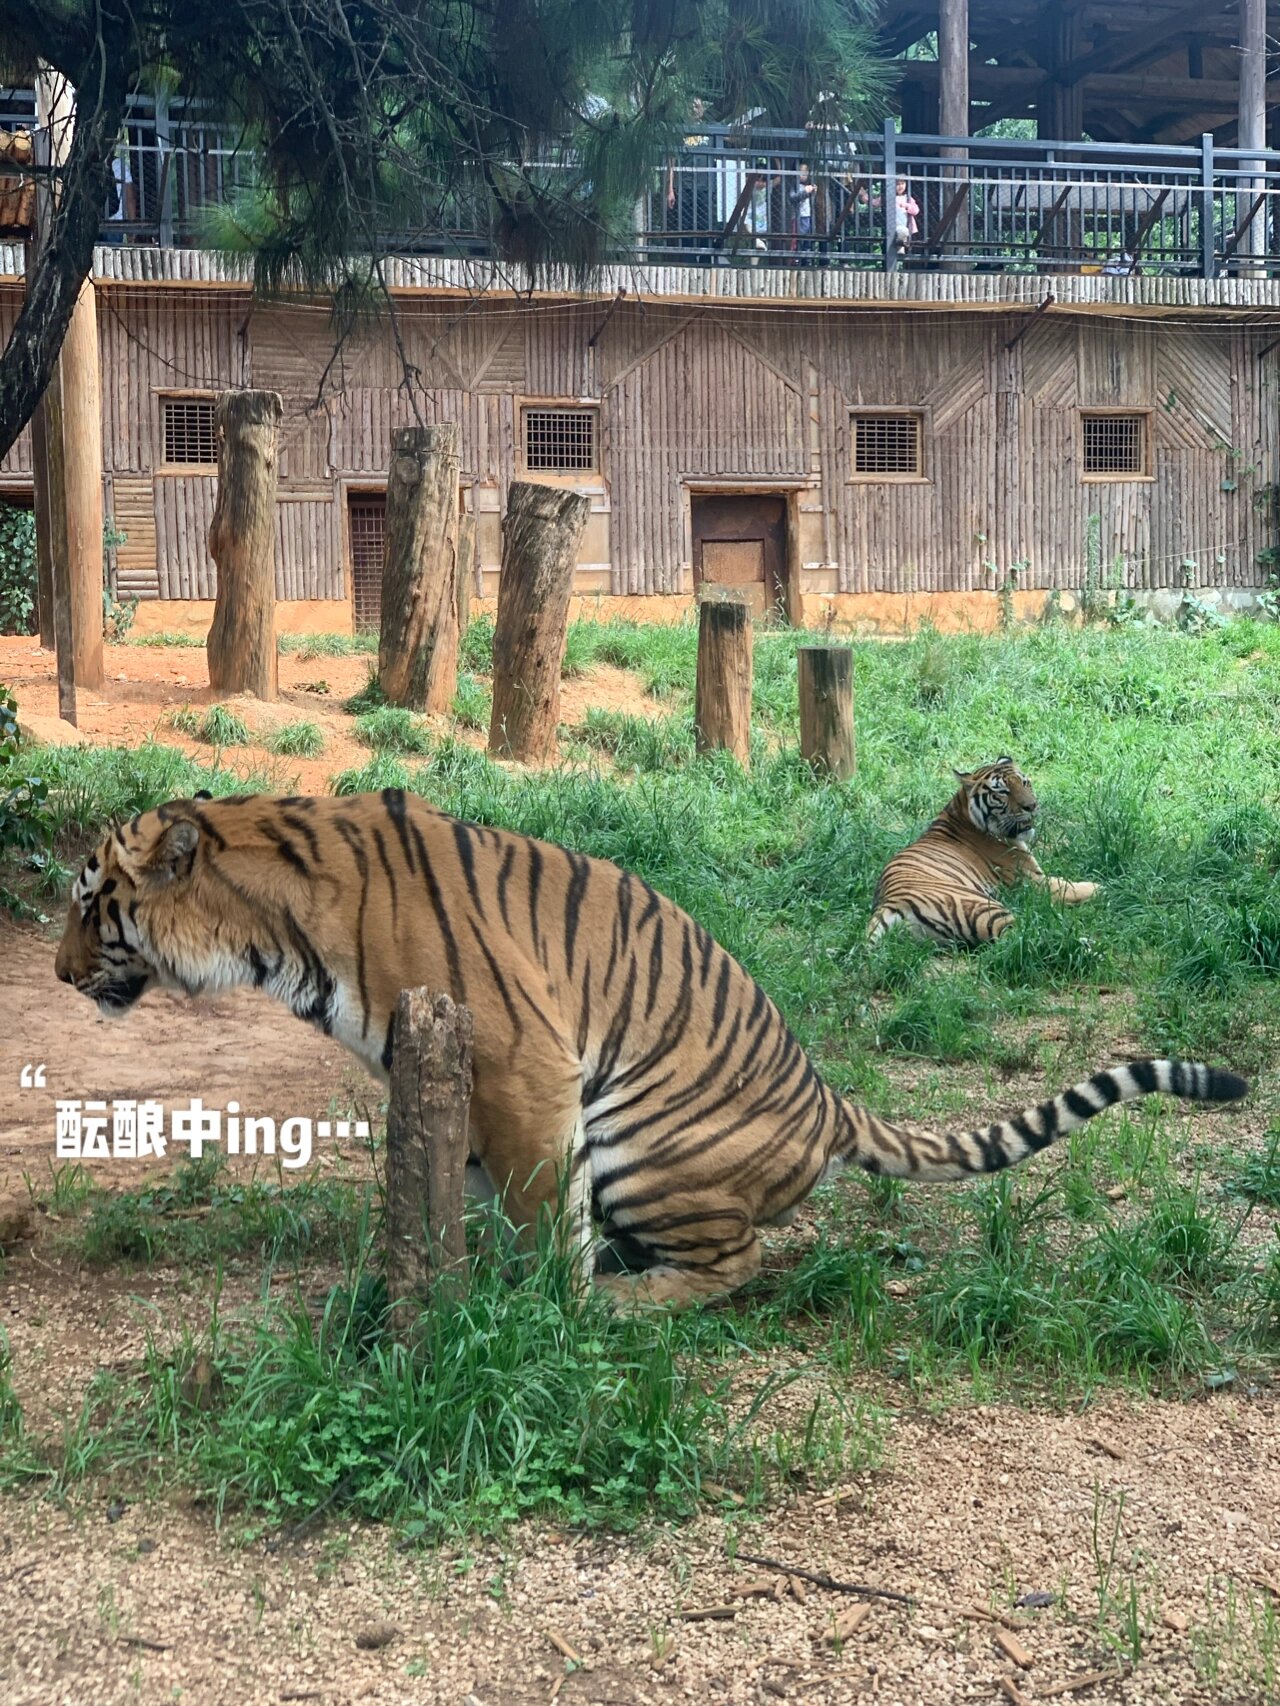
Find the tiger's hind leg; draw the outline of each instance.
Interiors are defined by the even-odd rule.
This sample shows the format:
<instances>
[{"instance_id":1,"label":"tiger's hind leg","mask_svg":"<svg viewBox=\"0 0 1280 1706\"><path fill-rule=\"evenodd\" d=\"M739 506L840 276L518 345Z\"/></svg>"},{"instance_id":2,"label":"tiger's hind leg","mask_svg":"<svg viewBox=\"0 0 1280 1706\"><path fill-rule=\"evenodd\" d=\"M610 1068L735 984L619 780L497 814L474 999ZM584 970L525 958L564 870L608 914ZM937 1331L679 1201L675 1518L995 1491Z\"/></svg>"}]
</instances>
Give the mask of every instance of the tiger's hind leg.
<instances>
[{"instance_id":1,"label":"tiger's hind leg","mask_svg":"<svg viewBox=\"0 0 1280 1706\"><path fill-rule=\"evenodd\" d=\"M591 1172L583 1119L580 1072L574 1071L551 1083L546 1077L523 1093L510 1080L498 1095L472 1100L473 1145L523 1251L535 1249L540 1225L554 1226L564 1248L578 1254L585 1275L590 1273L595 1242L591 1214Z\"/></svg>"},{"instance_id":2,"label":"tiger's hind leg","mask_svg":"<svg viewBox=\"0 0 1280 1706\"><path fill-rule=\"evenodd\" d=\"M760 1269L762 1254L759 1237L743 1205L722 1199L703 1203L681 1200L681 1212L645 1224L642 1239L654 1263L640 1274L597 1274L595 1284L618 1308L629 1309L668 1305L683 1308L728 1294L750 1281Z\"/></svg>"},{"instance_id":3,"label":"tiger's hind leg","mask_svg":"<svg viewBox=\"0 0 1280 1706\"><path fill-rule=\"evenodd\" d=\"M868 936L872 944L890 928L900 923L919 939L944 944L959 943L966 946L975 946L997 938L1014 923L1014 915L999 902L986 896L960 891L944 890L890 907L882 907L874 914Z\"/></svg>"},{"instance_id":4,"label":"tiger's hind leg","mask_svg":"<svg viewBox=\"0 0 1280 1706\"><path fill-rule=\"evenodd\" d=\"M1000 902L985 896L963 895L954 897L952 902L955 916L955 932L952 939L969 946L976 946L997 939L1015 923L1014 914Z\"/></svg>"}]
</instances>

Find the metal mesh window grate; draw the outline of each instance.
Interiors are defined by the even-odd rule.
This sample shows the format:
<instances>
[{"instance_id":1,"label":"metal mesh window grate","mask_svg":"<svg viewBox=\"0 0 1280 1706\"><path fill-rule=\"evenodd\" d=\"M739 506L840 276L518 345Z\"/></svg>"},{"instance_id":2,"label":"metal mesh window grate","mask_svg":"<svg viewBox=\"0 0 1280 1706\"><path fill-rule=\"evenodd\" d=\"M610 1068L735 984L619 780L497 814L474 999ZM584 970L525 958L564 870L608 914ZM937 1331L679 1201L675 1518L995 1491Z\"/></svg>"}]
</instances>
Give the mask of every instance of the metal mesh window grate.
<instances>
[{"instance_id":1,"label":"metal mesh window grate","mask_svg":"<svg viewBox=\"0 0 1280 1706\"><path fill-rule=\"evenodd\" d=\"M164 398L163 403L163 460L167 465L218 465L213 399Z\"/></svg>"},{"instance_id":2,"label":"metal mesh window grate","mask_svg":"<svg viewBox=\"0 0 1280 1706\"><path fill-rule=\"evenodd\" d=\"M854 416L854 473L858 475L881 476L920 476L922 472L921 443L921 418L914 414L869 414Z\"/></svg>"},{"instance_id":3,"label":"metal mesh window grate","mask_svg":"<svg viewBox=\"0 0 1280 1706\"><path fill-rule=\"evenodd\" d=\"M348 498L348 511L352 590L356 631L376 631L380 624L383 557L385 534L386 499L383 494L365 494Z\"/></svg>"},{"instance_id":4,"label":"metal mesh window grate","mask_svg":"<svg viewBox=\"0 0 1280 1706\"><path fill-rule=\"evenodd\" d=\"M597 411L591 408L526 408L523 413L524 453L525 470L529 472L565 473L595 472L597 468Z\"/></svg>"},{"instance_id":5,"label":"metal mesh window grate","mask_svg":"<svg viewBox=\"0 0 1280 1706\"><path fill-rule=\"evenodd\" d=\"M1146 474L1146 422L1143 414L1085 414L1083 418L1083 470L1086 475L1140 476Z\"/></svg>"}]
</instances>

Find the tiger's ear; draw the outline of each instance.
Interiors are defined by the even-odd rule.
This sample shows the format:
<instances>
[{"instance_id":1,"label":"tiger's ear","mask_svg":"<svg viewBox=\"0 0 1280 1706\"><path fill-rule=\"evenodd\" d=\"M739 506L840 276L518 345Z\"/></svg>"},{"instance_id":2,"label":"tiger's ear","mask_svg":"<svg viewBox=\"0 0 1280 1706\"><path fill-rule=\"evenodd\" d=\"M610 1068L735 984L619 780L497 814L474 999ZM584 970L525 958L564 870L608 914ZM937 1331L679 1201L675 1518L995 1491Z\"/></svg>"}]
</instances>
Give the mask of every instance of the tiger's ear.
<instances>
[{"instance_id":1,"label":"tiger's ear","mask_svg":"<svg viewBox=\"0 0 1280 1706\"><path fill-rule=\"evenodd\" d=\"M193 867L200 834L198 826L189 819L179 818L166 825L142 864L141 875L152 885L165 886L188 878Z\"/></svg>"},{"instance_id":2,"label":"tiger's ear","mask_svg":"<svg viewBox=\"0 0 1280 1706\"><path fill-rule=\"evenodd\" d=\"M962 783L971 781L973 772L967 772L953 766L953 774Z\"/></svg>"},{"instance_id":3,"label":"tiger's ear","mask_svg":"<svg viewBox=\"0 0 1280 1706\"><path fill-rule=\"evenodd\" d=\"M1002 755L994 762L998 765L1002 766L1006 765L1011 766L1015 763L1013 759L1010 755Z\"/></svg>"},{"instance_id":4,"label":"tiger's ear","mask_svg":"<svg viewBox=\"0 0 1280 1706\"><path fill-rule=\"evenodd\" d=\"M192 797L193 801L198 802L202 802L211 801L213 797L210 791L206 790L199 790Z\"/></svg>"}]
</instances>

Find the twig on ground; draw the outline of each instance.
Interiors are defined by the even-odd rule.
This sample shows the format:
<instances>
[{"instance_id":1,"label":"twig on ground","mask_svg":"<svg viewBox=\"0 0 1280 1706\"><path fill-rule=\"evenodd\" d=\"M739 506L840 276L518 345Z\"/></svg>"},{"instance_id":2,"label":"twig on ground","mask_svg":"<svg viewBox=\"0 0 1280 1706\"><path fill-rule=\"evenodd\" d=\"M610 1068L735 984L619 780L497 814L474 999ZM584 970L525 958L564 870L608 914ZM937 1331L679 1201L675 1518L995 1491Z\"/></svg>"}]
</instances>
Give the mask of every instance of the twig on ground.
<instances>
[{"instance_id":1,"label":"twig on ground","mask_svg":"<svg viewBox=\"0 0 1280 1706\"><path fill-rule=\"evenodd\" d=\"M738 1560L778 1571L789 1576L797 1577L830 1591L855 1594L887 1600L909 1606L915 1604L913 1597L894 1590L879 1588L868 1584L844 1582L836 1579L822 1572L816 1572L769 1557L738 1552L736 1556Z\"/></svg>"}]
</instances>

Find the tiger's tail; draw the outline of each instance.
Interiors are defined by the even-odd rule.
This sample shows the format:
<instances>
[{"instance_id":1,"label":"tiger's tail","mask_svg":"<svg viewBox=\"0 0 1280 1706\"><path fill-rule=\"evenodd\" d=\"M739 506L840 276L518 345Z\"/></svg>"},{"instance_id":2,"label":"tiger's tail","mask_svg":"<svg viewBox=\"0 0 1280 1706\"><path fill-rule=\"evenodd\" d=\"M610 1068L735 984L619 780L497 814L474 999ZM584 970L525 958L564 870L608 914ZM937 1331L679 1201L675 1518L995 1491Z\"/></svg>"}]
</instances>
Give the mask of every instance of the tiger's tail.
<instances>
[{"instance_id":1,"label":"tiger's tail","mask_svg":"<svg viewBox=\"0 0 1280 1706\"><path fill-rule=\"evenodd\" d=\"M845 1163L875 1173L926 1181L945 1181L1004 1170L1062 1139L1113 1105L1160 1092L1191 1100L1225 1102L1238 1100L1248 1093L1248 1082L1235 1073L1194 1063L1159 1058L1105 1069L1057 1096L1009 1118L968 1133L937 1133L912 1125L884 1120L861 1109L849 1108L854 1131L853 1144L838 1151Z\"/></svg>"}]
</instances>

